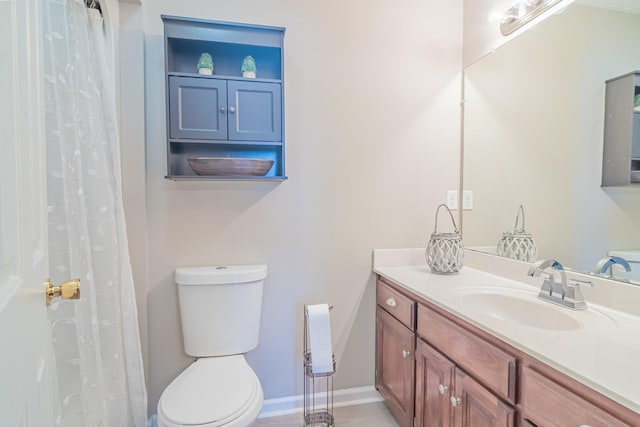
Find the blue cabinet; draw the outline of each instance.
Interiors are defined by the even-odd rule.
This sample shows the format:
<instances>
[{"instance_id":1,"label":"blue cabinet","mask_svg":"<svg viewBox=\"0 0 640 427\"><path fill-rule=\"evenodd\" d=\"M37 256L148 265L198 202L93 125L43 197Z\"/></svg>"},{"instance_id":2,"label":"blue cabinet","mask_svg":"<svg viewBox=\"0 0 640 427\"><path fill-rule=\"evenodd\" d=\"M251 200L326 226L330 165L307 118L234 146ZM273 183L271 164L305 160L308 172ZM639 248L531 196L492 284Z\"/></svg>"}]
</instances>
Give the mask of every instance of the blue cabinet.
<instances>
[{"instance_id":1,"label":"blue cabinet","mask_svg":"<svg viewBox=\"0 0 640 427\"><path fill-rule=\"evenodd\" d=\"M169 76L169 125L171 139L215 140L276 142L282 140L282 114L281 83L226 80L194 77Z\"/></svg>"},{"instance_id":2,"label":"blue cabinet","mask_svg":"<svg viewBox=\"0 0 640 427\"><path fill-rule=\"evenodd\" d=\"M169 125L171 139L220 140L227 140L227 117L226 113L227 103L227 83L223 80L189 77L169 76Z\"/></svg>"},{"instance_id":3,"label":"blue cabinet","mask_svg":"<svg viewBox=\"0 0 640 427\"><path fill-rule=\"evenodd\" d=\"M283 51L284 28L279 28L167 16L162 16L165 33L165 59L167 106L167 178L175 180L194 179L225 179L280 180L286 179L284 158ZM274 165L265 176L198 176L190 168L188 160L194 157L233 157L272 160ZM212 75L199 74L196 68L199 56L206 52L212 56L214 67ZM243 60L248 54L254 58L257 66L256 77L244 78L241 69Z\"/></svg>"}]
</instances>

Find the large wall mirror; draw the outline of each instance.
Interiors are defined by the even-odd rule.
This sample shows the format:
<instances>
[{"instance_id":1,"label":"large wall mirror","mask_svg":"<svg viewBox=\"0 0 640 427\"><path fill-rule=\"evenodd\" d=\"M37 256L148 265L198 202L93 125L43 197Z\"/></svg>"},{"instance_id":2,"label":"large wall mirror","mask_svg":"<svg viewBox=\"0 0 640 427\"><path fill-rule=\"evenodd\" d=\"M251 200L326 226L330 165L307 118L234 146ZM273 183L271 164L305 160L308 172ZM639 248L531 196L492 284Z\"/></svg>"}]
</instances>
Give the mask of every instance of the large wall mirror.
<instances>
[{"instance_id":1,"label":"large wall mirror","mask_svg":"<svg viewBox=\"0 0 640 427\"><path fill-rule=\"evenodd\" d=\"M606 80L640 69L640 0L579 0L466 68L464 74L464 133L463 188L473 191L474 205L472 210L463 211L463 236L466 247L494 253L503 232L513 230L520 204L524 207L526 232L532 234L537 246L537 259L552 258L575 270L592 272L599 260L612 250L640 249L640 188L601 188L605 91ZM621 278L626 275L613 270L613 274Z\"/></svg>"}]
</instances>

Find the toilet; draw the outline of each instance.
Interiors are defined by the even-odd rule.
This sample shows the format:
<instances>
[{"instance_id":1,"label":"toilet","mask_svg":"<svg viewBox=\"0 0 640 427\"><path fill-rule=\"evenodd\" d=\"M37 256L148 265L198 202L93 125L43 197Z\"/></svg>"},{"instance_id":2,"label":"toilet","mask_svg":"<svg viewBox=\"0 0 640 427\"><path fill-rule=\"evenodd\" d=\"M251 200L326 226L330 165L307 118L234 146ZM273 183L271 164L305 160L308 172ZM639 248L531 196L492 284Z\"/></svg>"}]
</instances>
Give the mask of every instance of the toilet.
<instances>
[{"instance_id":1,"label":"toilet","mask_svg":"<svg viewBox=\"0 0 640 427\"><path fill-rule=\"evenodd\" d=\"M254 422L262 408L263 392L258 378L245 359L244 354L257 346L259 337L263 284L267 274L267 265L239 265L183 268L176 269L175 276L178 292L185 353L198 358L171 382L162 393L157 406L159 427L247 427Z\"/></svg>"},{"instance_id":2,"label":"toilet","mask_svg":"<svg viewBox=\"0 0 640 427\"><path fill-rule=\"evenodd\" d=\"M628 249L626 250L612 250L608 252L608 256L615 256L620 257L626 260L629 264L631 268L631 272L627 272L620 268L615 268L614 277L626 279L640 284L640 250L636 249Z\"/></svg>"}]
</instances>

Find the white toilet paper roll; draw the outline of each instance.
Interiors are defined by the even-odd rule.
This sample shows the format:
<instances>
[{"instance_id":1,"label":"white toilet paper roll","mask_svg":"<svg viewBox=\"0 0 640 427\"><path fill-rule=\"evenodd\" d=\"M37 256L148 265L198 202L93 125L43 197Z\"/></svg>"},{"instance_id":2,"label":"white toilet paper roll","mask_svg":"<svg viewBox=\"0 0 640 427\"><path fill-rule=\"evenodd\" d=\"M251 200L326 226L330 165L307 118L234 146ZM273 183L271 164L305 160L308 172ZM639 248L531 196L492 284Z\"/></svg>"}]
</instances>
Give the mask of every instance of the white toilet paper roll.
<instances>
[{"instance_id":1,"label":"white toilet paper roll","mask_svg":"<svg viewBox=\"0 0 640 427\"><path fill-rule=\"evenodd\" d=\"M332 350L329 311L328 304L307 305L308 324L311 358L311 369L313 374L333 373L333 354Z\"/></svg>"}]
</instances>

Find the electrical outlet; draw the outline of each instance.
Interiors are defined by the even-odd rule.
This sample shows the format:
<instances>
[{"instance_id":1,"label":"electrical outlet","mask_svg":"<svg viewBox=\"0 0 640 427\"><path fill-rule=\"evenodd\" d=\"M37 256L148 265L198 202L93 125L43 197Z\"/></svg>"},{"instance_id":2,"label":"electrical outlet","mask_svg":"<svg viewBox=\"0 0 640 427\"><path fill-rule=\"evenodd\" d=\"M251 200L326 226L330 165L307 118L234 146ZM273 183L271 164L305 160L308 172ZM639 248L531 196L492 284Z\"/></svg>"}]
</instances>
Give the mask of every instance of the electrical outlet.
<instances>
[{"instance_id":1,"label":"electrical outlet","mask_svg":"<svg viewBox=\"0 0 640 427\"><path fill-rule=\"evenodd\" d=\"M449 209L454 210L458 209L458 191L456 190L449 190L448 192L447 190L447 195L446 204Z\"/></svg>"},{"instance_id":2,"label":"electrical outlet","mask_svg":"<svg viewBox=\"0 0 640 427\"><path fill-rule=\"evenodd\" d=\"M473 208L473 191L466 191L466 189L463 193L462 202L463 210L472 210Z\"/></svg>"}]
</instances>

